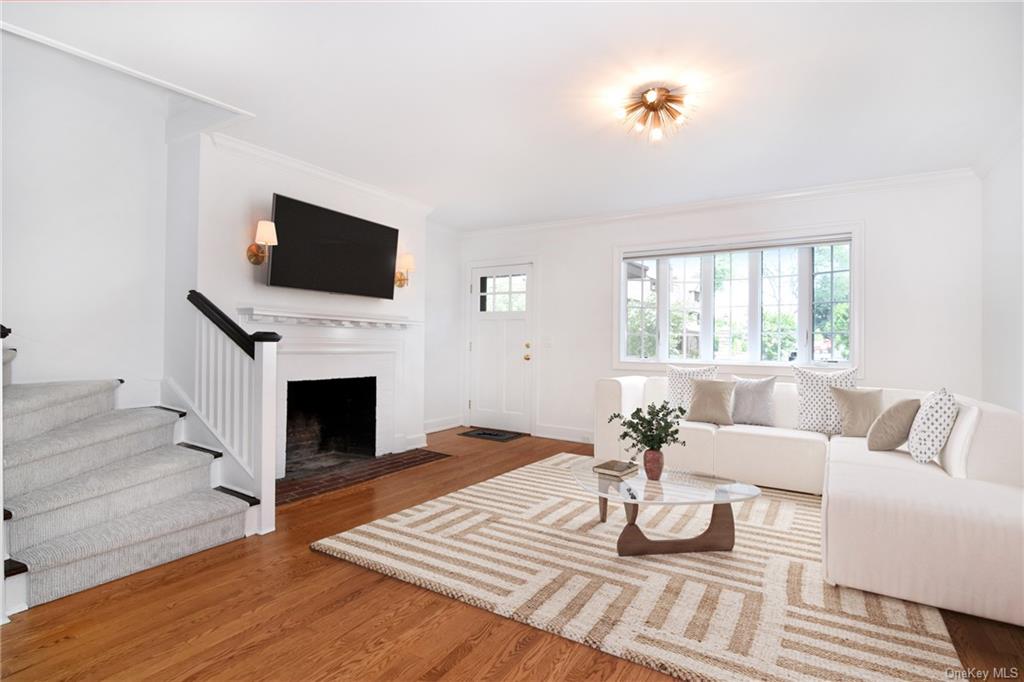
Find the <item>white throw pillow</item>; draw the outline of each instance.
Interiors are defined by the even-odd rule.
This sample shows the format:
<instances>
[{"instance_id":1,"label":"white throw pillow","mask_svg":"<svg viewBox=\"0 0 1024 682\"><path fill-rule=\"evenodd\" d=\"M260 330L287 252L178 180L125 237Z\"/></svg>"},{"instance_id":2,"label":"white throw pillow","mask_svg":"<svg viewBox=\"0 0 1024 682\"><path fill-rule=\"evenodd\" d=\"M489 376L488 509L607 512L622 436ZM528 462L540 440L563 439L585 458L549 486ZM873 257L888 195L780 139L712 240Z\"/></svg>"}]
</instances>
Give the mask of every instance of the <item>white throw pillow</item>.
<instances>
[{"instance_id":1,"label":"white throw pillow","mask_svg":"<svg viewBox=\"0 0 1024 682\"><path fill-rule=\"evenodd\" d=\"M794 367L794 373L799 398L798 429L817 432L830 436L842 433L840 410L831 392L831 387L848 388L856 388L856 368L838 371L823 372Z\"/></svg>"},{"instance_id":2,"label":"white throw pillow","mask_svg":"<svg viewBox=\"0 0 1024 682\"><path fill-rule=\"evenodd\" d=\"M907 442L909 451L914 460L920 463L927 463L937 458L946 443L957 418L959 406L954 396L945 389L945 387L931 393L921 401L921 405L914 419Z\"/></svg>"},{"instance_id":3,"label":"white throw pillow","mask_svg":"<svg viewBox=\"0 0 1024 682\"><path fill-rule=\"evenodd\" d=\"M713 366L694 368L683 368L670 365L667 372L668 385L667 396L669 404L673 407L681 407L688 411L693 399L695 387L692 380L713 380L717 377L718 366Z\"/></svg>"}]
</instances>

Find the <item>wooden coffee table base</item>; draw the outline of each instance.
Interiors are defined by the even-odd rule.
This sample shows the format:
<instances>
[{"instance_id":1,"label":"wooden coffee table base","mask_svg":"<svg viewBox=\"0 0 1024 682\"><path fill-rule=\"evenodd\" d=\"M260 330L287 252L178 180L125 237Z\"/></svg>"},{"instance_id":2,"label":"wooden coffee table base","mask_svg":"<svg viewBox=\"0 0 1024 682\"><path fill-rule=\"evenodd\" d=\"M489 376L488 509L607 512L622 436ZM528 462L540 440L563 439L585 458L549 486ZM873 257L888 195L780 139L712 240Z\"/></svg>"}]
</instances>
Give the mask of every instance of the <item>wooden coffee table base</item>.
<instances>
[{"instance_id":1,"label":"wooden coffee table base","mask_svg":"<svg viewBox=\"0 0 1024 682\"><path fill-rule=\"evenodd\" d=\"M706 551L729 551L733 549L735 538L734 519L731 504L725 503L712 505L712 512L709 526L703 533L691 538L667 540L652 540L645 536L636 523L640 505L625 503L626 523L617 541L617 551L620 556L629 556ZM600 510L602 522L606 519L607 503L606 498L601 498Z\"/></svg>"}]
</instances>

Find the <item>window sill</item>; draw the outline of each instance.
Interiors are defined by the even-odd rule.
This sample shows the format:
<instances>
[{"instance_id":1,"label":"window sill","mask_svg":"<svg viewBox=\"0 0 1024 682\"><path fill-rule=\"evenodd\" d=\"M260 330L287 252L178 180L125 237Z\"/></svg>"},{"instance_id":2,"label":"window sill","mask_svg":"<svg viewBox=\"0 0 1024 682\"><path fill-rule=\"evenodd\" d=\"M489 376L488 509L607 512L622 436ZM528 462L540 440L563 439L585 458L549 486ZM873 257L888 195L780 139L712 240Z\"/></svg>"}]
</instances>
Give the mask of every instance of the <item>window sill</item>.
<instances>
[{"instance_id":1,"label":"window sill","mask_svg":"<svg viewBox=\"0 0 1024 682\"><path fill-rule=\"evenodd\" d=\"M812 369L831 370L849 369L853 363L773 363L765 362L759 363L728 361L703 361L685 360L665 362L656 361L624 360L620 359L613 362L613 369L637 372L641 374L665 374L669 366L684 367L698 367L717 366L726 373L746 374L764 376L793 377L793 366Z\"/></svg>"}]
</instances>

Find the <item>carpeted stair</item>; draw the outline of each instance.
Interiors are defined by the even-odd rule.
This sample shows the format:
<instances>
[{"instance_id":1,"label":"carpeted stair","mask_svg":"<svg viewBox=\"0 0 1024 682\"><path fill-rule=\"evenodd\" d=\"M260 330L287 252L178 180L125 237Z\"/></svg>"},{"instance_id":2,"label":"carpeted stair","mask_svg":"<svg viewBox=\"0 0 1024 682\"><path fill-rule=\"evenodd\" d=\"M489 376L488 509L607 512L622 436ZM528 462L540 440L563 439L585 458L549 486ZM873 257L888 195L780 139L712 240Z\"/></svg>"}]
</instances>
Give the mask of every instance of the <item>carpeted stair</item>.
<instances>
[{"instance_id":1,"label":"carpeted stair","mask_svg":"<svg viewBox=\"0 0 1024 682\"><path fill-rule=\"evenodd\" d=\"M3 395L5 527L10 557L28 567L28 606L33 606L243 537L248 502L210 487L211 453L174 444L174 426L183 414L164 408L115 409L115 393L120 380L5 385ZM4 353L5 366L15 356Z\"/></svg>"}]
</instances>

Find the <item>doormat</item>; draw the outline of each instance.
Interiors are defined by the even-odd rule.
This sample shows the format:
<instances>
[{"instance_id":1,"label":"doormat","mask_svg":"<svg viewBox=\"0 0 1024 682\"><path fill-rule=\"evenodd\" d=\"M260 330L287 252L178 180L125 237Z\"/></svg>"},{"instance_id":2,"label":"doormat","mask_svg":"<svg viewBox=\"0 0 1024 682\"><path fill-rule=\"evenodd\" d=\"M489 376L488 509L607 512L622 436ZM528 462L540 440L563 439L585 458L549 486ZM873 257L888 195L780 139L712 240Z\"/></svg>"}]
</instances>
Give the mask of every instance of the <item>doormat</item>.
<instances>
[{"instance_id":1,"label":"doormat","mask_svg":"<svg viewBox=\"0 0 1024 682\"><path fill-rule=\"evenodd\" d=\"M506 442L526 436L528 434L494 429L475 428L457 435L499 442Z\"/></svg>"}]
</instances>

